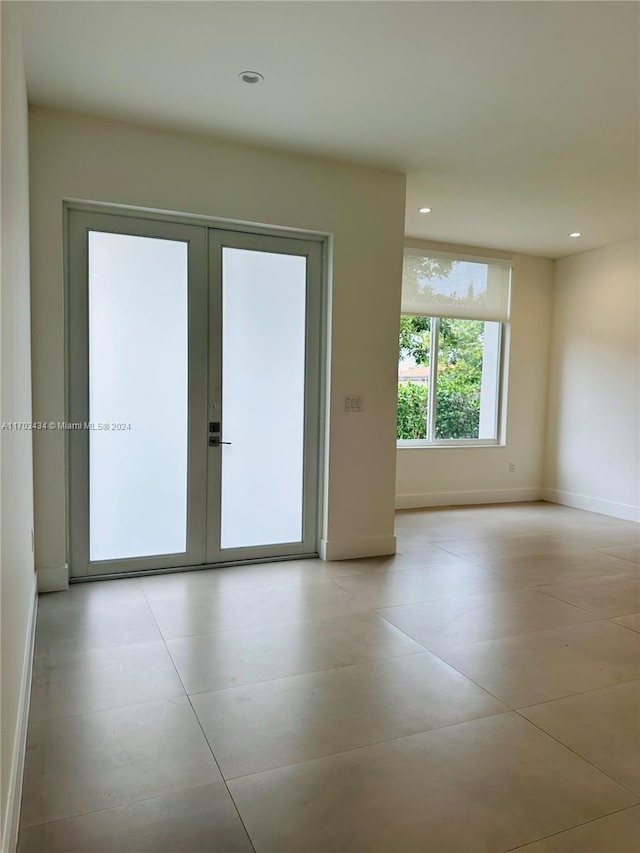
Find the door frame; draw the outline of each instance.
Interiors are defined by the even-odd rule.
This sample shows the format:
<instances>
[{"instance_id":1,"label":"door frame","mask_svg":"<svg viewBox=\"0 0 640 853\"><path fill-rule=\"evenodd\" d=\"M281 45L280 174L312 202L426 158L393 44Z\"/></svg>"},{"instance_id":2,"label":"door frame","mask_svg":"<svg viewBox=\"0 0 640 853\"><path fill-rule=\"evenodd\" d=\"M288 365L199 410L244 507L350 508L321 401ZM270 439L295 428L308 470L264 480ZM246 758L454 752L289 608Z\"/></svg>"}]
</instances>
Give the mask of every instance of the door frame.
<instances>
[{"instance_id":1,"label":"door frame","mask_svg":"<svg viewBox=\"0 0 640 853\"><path fill-rule=\"evenodd\" d=\"M79 241L86 239L87 229L188 241L191 254L188 274L190 331L189 356L191 366L202 364L189 375L190 404L196 408L189 431L189 461L187 547L186 553L89 562L89 431L65 429L67 520L67 554L71 582L220 567L237 564L314 557L318 554L325 507L326 388L328 352L328 259L332 237L325 233L300 231L213 218L84 201L63 202L65 269L65 420L69 423L88 421L88 374L87 253ZM209 341L209 334L201 332L211 314L207 308L211 277L212 231L231 232L230 239L257 240L273 236L290 242L291 249L301 244L317 263L317 301L307 300L307 329L313 339L317 361L313 387L305 394L305 470L314 474L305 478L303 513L305 536L302 545L284 545L277 556L269 556L261 546L218 551L215 562L208 559L209 515L207 511L207 441L209 389L199 396L197 390L207 378L208 353L196 352L199 340ZM71 225L83 217L93 223L100 219L100 228L83 229L84 238ZM308 409L313 394L318 419L308 418ZM203 533L200 545L195 546L193 530L199 525ZM203 464L191 464L192 455L203 458ZM315 321L310 324L310 311Z\"/></svg>"}]
</instances>

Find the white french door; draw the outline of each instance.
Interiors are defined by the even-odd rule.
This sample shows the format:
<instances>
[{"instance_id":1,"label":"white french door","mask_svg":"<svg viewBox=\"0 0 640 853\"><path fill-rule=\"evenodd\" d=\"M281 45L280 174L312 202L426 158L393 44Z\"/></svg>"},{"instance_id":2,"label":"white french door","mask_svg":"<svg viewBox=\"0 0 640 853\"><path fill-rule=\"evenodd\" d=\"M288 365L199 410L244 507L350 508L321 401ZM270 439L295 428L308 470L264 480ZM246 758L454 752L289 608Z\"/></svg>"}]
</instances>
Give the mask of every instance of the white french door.
<instances>
[{"instance_id":1,"label":"white french door","mask_svg":"<svg viewBox=\"0 0 640 853\"><path fill-rule=\"evenodd\" d=\"M317 537L322 243L311 240L249 233L109 213L74 210L68 211L68 437L71 577L76 578L315 554Z\"/></svg>"}]
</instances>

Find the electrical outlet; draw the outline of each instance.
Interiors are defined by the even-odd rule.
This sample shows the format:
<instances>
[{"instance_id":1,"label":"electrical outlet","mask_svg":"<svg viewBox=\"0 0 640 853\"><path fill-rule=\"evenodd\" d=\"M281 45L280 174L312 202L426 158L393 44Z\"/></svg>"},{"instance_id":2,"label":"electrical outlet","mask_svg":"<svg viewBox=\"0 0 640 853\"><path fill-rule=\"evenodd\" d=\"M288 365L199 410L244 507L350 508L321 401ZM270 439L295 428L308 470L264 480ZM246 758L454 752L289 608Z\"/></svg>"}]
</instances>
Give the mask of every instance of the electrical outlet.
<instances>
[{"instance_id":1,"label":"electrical outlet","mask_svg":"<svg viewBox=\"0 0 640 853\"><path fill-rule=\"evenodd\" d=\"M509 473L515 473L516 469L515 463L511 462L509 462Z\"/></svg>"}]
</instances>

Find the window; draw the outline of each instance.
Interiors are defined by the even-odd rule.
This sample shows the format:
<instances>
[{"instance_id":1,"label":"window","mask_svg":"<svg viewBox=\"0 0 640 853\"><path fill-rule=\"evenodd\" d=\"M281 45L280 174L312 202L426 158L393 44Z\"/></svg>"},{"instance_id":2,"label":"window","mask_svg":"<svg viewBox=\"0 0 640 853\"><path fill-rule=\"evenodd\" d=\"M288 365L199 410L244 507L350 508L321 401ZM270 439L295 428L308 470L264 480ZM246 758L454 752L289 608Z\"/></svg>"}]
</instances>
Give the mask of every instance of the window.
<instances>
[{"instance_id":1,"label":"window","mask_svg":"<svg viewBox=\"0 0 640 853\"><path fill-rule=\"evenodd\" d=\"M455 257L425 255L424 250L406 249L404 259L402 304L399 351L397 438L399 445L496 444L498 440L501 378L501 351L504 326L509 317L510 267L504 262L491 262Z\"/></svg>"}]
</instances>

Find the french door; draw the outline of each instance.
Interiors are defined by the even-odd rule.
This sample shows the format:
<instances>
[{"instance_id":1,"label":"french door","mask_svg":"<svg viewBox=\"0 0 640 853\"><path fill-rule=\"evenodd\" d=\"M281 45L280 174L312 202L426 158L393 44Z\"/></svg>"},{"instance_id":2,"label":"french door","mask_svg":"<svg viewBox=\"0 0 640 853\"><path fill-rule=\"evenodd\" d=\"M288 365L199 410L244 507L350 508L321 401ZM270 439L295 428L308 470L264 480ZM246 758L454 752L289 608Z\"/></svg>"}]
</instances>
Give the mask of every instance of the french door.
<instances>
[{"instance_id":1,"label":"french door","mask_svg":"<svg viewBox=\"0 0 640 853\"><path fill-rule=\"evenodd\" d=\"M321 292L322 243L295 237L272 236L114 214L70 210L68 222L68 424L70 564L72 578L315 554L317 549Z\"/></svg>"}]
</instances>

